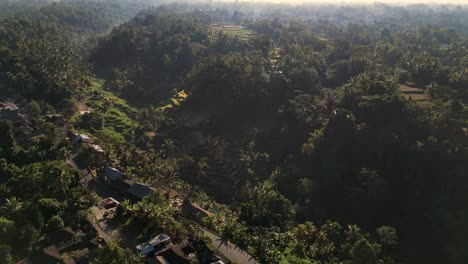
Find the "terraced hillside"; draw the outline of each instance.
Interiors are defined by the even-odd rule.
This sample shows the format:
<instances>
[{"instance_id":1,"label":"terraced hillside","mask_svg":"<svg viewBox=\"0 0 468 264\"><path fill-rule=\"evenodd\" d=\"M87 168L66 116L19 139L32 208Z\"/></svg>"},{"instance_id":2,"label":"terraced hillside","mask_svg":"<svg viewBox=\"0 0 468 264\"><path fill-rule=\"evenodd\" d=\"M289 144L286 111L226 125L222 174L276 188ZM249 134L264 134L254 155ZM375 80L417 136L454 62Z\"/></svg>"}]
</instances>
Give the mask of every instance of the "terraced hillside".
<instances>
[{"instance_id":1,"label":"terraced hillside","mask_svg":"<svg viewBox=\"0 0 468 264\"><path fill-rule=\"evenodd\" d=\"M96 79L91 81L91 85L86 92L87 96L83 100L81 104L89 110L84 113L78 113L70 119L72 123L80 123L88 125L92 123L102 123L102 127L98 125L99 128L93 128L97 131L87 131L93 133L96 133L102 140L117 142L125 142L125 136L130 134L136 126L136 122L134 121L136 110L128 104L125 100L118 97L112 93L103 89L104 81L102 80Z\"/></svg>"},{"instance_id":2,"label":"terraced hillside","mask_svg":"<svg viewBox=\"0 0 468 264\"><path fill-rule=\"evenodd\" d=\"M211 29L215 36L219 32L229 35L227 36L238 37L242 40L248 41L253 35L254 34L251 30L246 28L242 26L233 25L225 23L217 23L212 25L211 24Z\"/></svg>"},{"instance_id":3,"label":"terraced hillside","mask_svg":"<svg viewBox=\"0 0 468 264\"><path fill-rule=\"evenodd\" d=\"M403 94L406 99L409 100L415 101L419 103L429 103L430 99L425 93L424 89L410 86L403 84L401 85L400 85L399 89Z\"/></svg>"}]
</instances>

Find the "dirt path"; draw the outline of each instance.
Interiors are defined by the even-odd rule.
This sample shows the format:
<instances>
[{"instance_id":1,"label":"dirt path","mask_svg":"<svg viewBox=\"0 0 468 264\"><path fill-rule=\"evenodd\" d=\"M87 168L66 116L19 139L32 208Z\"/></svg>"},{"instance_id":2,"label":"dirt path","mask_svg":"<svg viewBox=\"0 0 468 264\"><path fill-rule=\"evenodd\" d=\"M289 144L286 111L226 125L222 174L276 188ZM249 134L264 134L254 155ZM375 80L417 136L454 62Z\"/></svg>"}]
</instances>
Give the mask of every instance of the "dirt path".
<instances>
[{"instance_id":1,"label":"dirt path","mask_svg":"<svg viewBox=\"0 0 468 264\"><path fill-rule=\"evenodd\" d=\"M112 238L103 231L97 222L97 220L95 216L99 214L99 212L97 212L95 207L93 207L91 208L91 212L88 216L88 220L93 226L95 230L97 230L99 236L103 238L106 243L109 243L113 241Z\"/></svg>"}]
</instances>

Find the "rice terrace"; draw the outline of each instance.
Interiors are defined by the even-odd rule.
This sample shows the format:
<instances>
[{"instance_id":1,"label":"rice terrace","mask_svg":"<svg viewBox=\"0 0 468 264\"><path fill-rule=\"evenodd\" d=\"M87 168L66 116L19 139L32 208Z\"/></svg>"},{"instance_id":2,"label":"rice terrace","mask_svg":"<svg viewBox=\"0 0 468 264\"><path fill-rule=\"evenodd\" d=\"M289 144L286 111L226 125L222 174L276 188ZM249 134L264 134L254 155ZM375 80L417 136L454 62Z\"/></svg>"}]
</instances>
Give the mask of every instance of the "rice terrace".
<instances>
[{"instance_id":1,"label":"rice terrace","mask_svg":"<svg viewBox=\"0 0 468 264\"><path fill-rule=\"evenodd\" d=\"M405 84L401 84L399 88L399 89L403 94L404 97L408 100L415 101L419 103L429 103L430 98L427 94L426 96L424 89L410 86Z\"/></svg>"},{"instance_id":2,"label":"rice terrace","mask_svg":"<svg viewBox=\"0 0 468 264\"><path fill-rule=\"evenodd\" d=\"M212 32L216 35L220 32L221 32L231 37L238 37L239 39L247 41L248 40L254 35L253 31L243 26L235 25L229 23L223 22L219 22L221 23L216 23L211 25Z\"/></svg>"}]
</instances>

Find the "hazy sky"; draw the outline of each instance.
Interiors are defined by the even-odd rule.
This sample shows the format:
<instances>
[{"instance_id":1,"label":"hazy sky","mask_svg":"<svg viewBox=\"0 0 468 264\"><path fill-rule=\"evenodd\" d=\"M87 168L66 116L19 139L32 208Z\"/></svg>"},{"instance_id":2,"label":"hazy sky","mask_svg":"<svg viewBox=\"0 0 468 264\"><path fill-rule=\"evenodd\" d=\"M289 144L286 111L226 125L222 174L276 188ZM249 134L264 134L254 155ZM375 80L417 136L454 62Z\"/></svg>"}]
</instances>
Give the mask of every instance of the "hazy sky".
<instances>
[{"instance_id":1,"label":"hazy sky","mask_svg":"<svg viewBox=\"0 0 468 264\"><path fill-rule=\"evenodd\" d=\"M238 1L255 2L264 2L289 3L293 4L302 3L339 3L337 4L344 3L371 3L378 2L382 3L401 4L427 3L436 4L463 4L468 5L468 0L381 0L377 1L373 0L240 0Z\"/></svg>"}]
</instances>

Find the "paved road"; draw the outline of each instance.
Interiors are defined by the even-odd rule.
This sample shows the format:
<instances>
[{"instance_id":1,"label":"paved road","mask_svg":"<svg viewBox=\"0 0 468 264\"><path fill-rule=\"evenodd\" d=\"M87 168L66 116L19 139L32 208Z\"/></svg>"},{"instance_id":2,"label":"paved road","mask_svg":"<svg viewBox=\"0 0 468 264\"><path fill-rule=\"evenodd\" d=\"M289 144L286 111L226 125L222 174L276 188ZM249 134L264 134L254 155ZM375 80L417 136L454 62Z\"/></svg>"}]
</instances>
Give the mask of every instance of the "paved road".
<instances>
[{"instance_id":1,"label":"paved road","mask_svg":"<svg viewBox=\"0 0 468 264\"><path fill-rule=\"evenodd\" d=\"M205 235L211 238L213 244L217 249L220 252L226 257L234 263L241 264L258 264L248 253L229 242L222 239L215 234L205 229L199 228L203 233Z\"/></svg>"}]
</instances>

